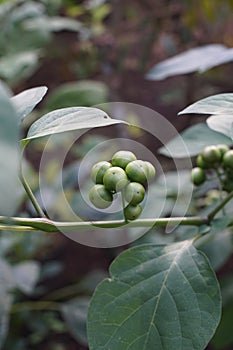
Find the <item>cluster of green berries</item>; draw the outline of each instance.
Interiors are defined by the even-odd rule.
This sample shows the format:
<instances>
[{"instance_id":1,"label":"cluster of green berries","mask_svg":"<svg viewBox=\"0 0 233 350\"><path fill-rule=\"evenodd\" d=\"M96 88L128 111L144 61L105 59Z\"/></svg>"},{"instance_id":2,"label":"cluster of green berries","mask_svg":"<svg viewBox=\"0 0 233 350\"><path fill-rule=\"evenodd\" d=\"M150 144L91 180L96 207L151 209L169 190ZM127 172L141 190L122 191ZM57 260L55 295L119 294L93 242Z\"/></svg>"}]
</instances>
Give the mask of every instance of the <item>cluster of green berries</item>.
<instances>
[{"instance_id":1,"label":"cluster of green berries","mask_svg":"<svg viewBox=\"0 0 233 350\"><path fill-rule=\"evenodd\" d=\"M96 207L102 209L108 208L112 203L114 194L121 192L124 199L128 204L124 209L124 215L126 220L135 220L141 214L142 210L141 206L139 204L143 201L145 194L145 190L144 183L154 178L156 172L154 166L148 161L137 160L136 156L131 151L117 151L112 157L111 162L105 161L100 161L93 166L91 172L91 178L95 185L89 190L89 198L92 204Z\"/></svg>"},{"instance_id":2,"label":"cluster of green berries","mask_svg":"<svg viewBox=\"0 0 233 350\"><path fill-rule=\"evenodd\" d=\"M217 145L211 145L204 148L197 158L196 161L197 166L192 169L191 175L191 179L194 185L198 186L202 184L207 180L207 176L213 172L218 173L220 179L222 184L222 189L228 192L233 191L233 151L228 146L223 144Z\"/></svg>"}]
</instances>

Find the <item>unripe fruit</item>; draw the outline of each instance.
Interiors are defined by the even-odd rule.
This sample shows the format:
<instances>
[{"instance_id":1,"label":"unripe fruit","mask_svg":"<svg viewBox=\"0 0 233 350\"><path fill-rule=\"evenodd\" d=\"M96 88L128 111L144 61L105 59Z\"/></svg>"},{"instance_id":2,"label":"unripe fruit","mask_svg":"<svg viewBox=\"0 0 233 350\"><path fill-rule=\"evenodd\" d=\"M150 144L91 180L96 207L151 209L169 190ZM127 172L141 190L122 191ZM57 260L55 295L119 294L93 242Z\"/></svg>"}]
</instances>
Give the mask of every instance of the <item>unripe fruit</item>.
<instances>
[{"instance_id":1,"label":"unripe fruit","mask_svg":"<svg viewBox=\"0 0 233 350\"><path fill-rule=\"evenodd\" d=\"M191 179L194 185L198 186L204 183L206 179L206 176L204 170L198 167L196 167L192 169L191 174Z\"/></svg>"},{"instance_id":2,"label":"unripe fruit","mask_svg":"<svg viewBox=\"0 0 233 350\"><path fill-rule=\"evenodd\" d=\"M230 169L233 169L233 150L230 150L228 151L224 154L222 162L223 162L223 166Z\"/></svg>"},{"instance_id":3,"label":"unripe fruit","mask_svg":"<svg viewBox=\"0 0 233 350\"><path fill-rule=\"evenodd\" d=\"M221 160L221 153L219 149L216 146L212 145L213 146L208 146L204 148L204 149L201 153L201 155L204 161L212 165L213 165Z\"/></svg>"},{"instance_id":4,"label":"unripe fruit","mask_svg":"<svg viewBox=\"0 0 233 350\"><path fill-rule=\"evenodd\" d=\"M113 198L112 194L103 186L105 185L97 184L92 187L89 192L89 198L92 204L96 207L100 209L105 209L109 207L111 205Z\"/></svg>"},{"instance_id":5,"label":"unripe fruit","mask_svg":"<svg viewBox=\"0 0 233 350\"><path fill-rule=\"evenodd\" d=\"M91 177L92 181L96 184L103 184L103 177L105 173L108 169L112 167L111 163L110 163L106 161L100 161L93 166L91 170Z\"/></svg>"},{"instance_id":6,"label":"unripe fruit","mask_svg":"<svg viewBox=\"0 0 233 350\"><path fill-rule=\"evenodd\" d=\"M124 208L124 215L126 220L133 220L137 219L140 215L142 211L142 209L140 205L132 206L134 205L129 204L128 206Z\"/></svg>"},{"instance_id":7,"label":"unripe fruit","mask_svg":"<svg viewBox=\"0 0 233 350\"><path fill-rule=\"evenodd\" d=\"M145 189L140 183L134 182L130 182L126 187L124 191L124 196L127 202L134 206L138 204L143 201L145 194Z\"/></svg>"},{"instance_id":8,"label":"unripe fruit","mask_svg":"<svg viewBox=\"0 0 233 350\"><path fill-rule=\"evenodd\" d=\"M199 154L196 160L196 162L197 166L203 169L207 169L210 168L210 164L209 164L203 160L203 158L201 154Z\"/></svg>"},{"instance_id":9,"label":"unripe fruit","mask_svg":"<svg viewBox=\"0 0 233 350\"><path fill-rule=\"evenodd\" d=\"M223 184L223 190L228 191L226 192L230 192L233 191L233 179L230 177L228 176L224 179Z\"/></svg>"},{"instance_id":10,"label":"unripe fruit","mask_svg":"<svg viewBox=\"0 0 233 350\"><path fill-rule=\"evenodd\" d=\"M106 189L112 192L118 192L122 190L128 183L129 181L125 171L122 168L118 167L112 167L106 171L104 176L103 178L103 182Z\"/></svg>"},{"instance_id":11,"label":"unripe fruit","mask_svg":"<svg viewBox=\"0 0 233 350\"><path fill-rule=\"evenodd\" d=\"M131 180L135 182L143 183L147 181L147 171L146 166L144 161L140 160L136 160L131 162L130 162L125 169L126 173L130 179Z\"/></svg>"},{"instance_id":12,"label":"unripe fruit","mask_svg":"<svg viewBox=\"0 0 233 350\"><path fill-rule=\"evenodd\" d=\"M220 144L216 146L217 148L220 152L222 157L223 157L223 156L226 152L230 150L228 146L224 144Z\"/></svg>"},{"instance_id":13,"label":"unripe fruit","mask_svg":"<svg viewBox=\"0 0 233 350\"><path fill-rule=\"evenodd\" d=\"M115 153L112 158L112 165L114 166L118 166L124 169L125 169L128 163L137 159L135 155L130 151L119 151Z\"/></svg>"},{"instance_id":14,"label":"unripe fruit","mask_svg":"<svg viewBox=\"0 0 233 350\"><path fill-rule=\"evenodd\" d=\"M146 169L146 173L147 179L148 181L153 179L155 176L156 172L155 168L150 162L146 161L144 161L144 162Z\"/></svg>"}]
</instances>

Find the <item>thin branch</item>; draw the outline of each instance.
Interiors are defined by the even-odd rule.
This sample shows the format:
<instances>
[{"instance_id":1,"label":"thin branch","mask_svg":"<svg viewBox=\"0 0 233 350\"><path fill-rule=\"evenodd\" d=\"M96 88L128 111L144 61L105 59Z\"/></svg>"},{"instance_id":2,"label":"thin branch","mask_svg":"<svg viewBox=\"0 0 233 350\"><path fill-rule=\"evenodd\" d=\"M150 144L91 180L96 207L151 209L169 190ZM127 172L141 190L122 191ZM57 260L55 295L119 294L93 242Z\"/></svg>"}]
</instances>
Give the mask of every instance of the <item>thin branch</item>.
<instances>
[{"instance_id":1,"label":"thin branch","mask_svg":"<svg viewBox=\"0 0 233 350\"><path fill-rule=\"evenodd\" d=\"M36 211L39 216L43 218L46 218L46 216L39 204L30 187L23 174L22 165L22 161L23 155L26 145L23 146L22 150L19 167L19 177L22 184L28 196Z\"/></svg>"},{"instance_id":2,"label":"thin branch","mask_svg":"<svg viewBox=\"0 0 233 350\"><path fill-rule=\"evenodd\" d=\"M233 198L233 191L229 193L219 204L220 205L218 205L209 213L208 218L209 222L211 222L220 210L222 210L227 203Z\"/></svg>"},{"instance_id":3,"label":"thin branch","mask_svg":"<svg viewBox=\"0 0 233 350\"><path fill-rule=\"evenodd\" d=\"M125 220L96 221L65 222L61 222L53 221L48 219L40 218L26 218L14 217L10 218L2 216L0 216L0 224L4 224L5 226L10 225L12 228L14 225L19 226L35 228L35 229L46 232L56 232L66 230L66 231L85 230L95 229L100 228L100 229L107 228L118 228L127 225L127 227L146 227L151 228L155 226L159 227L164 226L174 226L178 225L193 226L199 226L204 225L209 223L208 217L183 217L161 218L143 219L139 219L132 221L126 223Z\"/></svg>"}]
</instances>

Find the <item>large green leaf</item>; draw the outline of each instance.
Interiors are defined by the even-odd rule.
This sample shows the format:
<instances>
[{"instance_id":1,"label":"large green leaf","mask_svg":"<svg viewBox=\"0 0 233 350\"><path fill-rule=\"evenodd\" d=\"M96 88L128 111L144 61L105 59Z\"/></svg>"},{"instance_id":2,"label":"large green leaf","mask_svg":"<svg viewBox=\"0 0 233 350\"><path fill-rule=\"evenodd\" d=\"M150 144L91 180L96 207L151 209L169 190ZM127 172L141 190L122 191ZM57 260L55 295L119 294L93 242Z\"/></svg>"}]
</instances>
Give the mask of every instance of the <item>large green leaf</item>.
<instances>
[{"instance_id":1,"label":"large green leaf","mask_svg":"<svg viewBox=\"0 0 233 350\"><path fill-rule=\"evenodd\" d=\"M11 103L10 99L9 94L3 85L0 82L0 170L1 168L0 177L0 214L3 215L9 216L13 214L17 204L16 197L17 199L18 178L18 174L19 156L18 147L19 133L16 113Z\"/></svg>"},{"instance_id":2,"label":"large green leaf","mask_svg":"<svg viewBox=\"0 0 233 350\"><path fill-rule=\"evenodd\" d=\"M231 115L214 115L210 116L207 120L207 125L212 129L229 137L232 139L233 139L233 114Z\"/></svg>"},{"instance_id":3,"label":"large green leaf","mask_svg":"<svg viewBox=\"0 0 233 350\"><path fill-rule=\"evenodd\" d=\"M178 113L178 115L194 113L195 114L212 114L225 115L223 114L229 115L233 115L233 93L222 93L224 94L219 94L210 96L206 98L202 99L187 107L183 110Z\"/></svg>"},{"instance_id":4,"label":"large green leaf","mask_svg":"<svg viewBox=\"0 0 233 350\"><path fill-rule=\"evenodd\" d=\"M181 134L170 141L163 147L159 149L159 153L160 153L169 157L180 158L197 155L203 148L211 144L219 144L223 143L229 145L232 143L231 139L219 133L212 130L204 123L200 123L190 127L180 133ZM181 137L182 139L183 142L181 142Z\"/></svg>"},{"instance_id":5,"label":"large green leaf","mask_svg":"<svg viewBox=\"0 0 233 350\"><path fill-rule=\"evenodd\" d=\"M166 78L170 76L189 73L194 72L200 70L202 71L208 69L209 62L212 62L212 66L213 64L212 59L219 56L223 54L228 50L225 46L216 44L212 44L191 49L167 59L157 64L151 69L147 75L147 78L151 80L161 80Z\"/></svg>"},{"instance_id":6,"label":"large green leaf","mask_svg":"<svg viewBox=\"0 0 233 350\"><path fill-rule=\"evenodd\" d=\"M160 246L152 244L139 246L130 249L119 255L110 267L110 278L103 281L96 289L89 308L88 317L88 334L90 350L150 350L154 349L159 350L203 350L209 342L215 331L220 319L221 309L221 299L219 287L216 277L204 254L196 250L189 240L167 246Z\"/></svg>"},{"instance_id":7,"label":"large green leaf","mask_svg":"<svg viewBox=\"0 0 233 350\"><path fill-rule=\"evenodd\" d=\"M46 93L48 89L47 87L43 86L39 87L37 87L26 90L12 97L11 100L15 108L20 122L29 114L42 99Z\"/></svg>"},{"instance_id":8,"label":"large green leaf","mask_svg":"<svg viewBox=\"0 0 233 350\"><path fill-rule=\"evenodd\" d=\"M56 110L45 115L35 122L30 128L26 139L24 139L25 141L51 135L68 131L76 130L87 129L112 125L119 123L126 123L120 120L111 119L106 113L101 110L96 108L80 107L72 107Z\"/></svg>"}]
</instances>

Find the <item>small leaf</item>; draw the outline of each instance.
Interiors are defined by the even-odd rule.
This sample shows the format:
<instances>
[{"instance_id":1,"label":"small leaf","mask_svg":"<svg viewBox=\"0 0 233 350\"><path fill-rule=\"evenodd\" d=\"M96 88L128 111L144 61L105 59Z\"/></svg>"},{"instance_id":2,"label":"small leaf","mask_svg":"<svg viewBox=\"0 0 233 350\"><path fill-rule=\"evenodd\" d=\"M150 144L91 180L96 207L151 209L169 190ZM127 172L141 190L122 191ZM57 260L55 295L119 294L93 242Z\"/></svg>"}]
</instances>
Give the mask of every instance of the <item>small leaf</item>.
<instances>
[{"instance_id":1,"label":"small leaf","mask_svg":"<svg viewBox=\"0 0 233 350\"><path fill-rule=\"evenodd\" d=\"M200 72L203 72L207 70L220 65L226 63L233 61L233 48L229 48L224 51L219 55L212 57L210 57L208 61L201 64L200 68L199 69Z\"/></svg>"},{"instance_id":2,"label":"small leaf","mask_svg":"<svg viewBox=\"0 0 233 350\"><path fill-rule=\"evenodd\" d=\"M31 294L34 290L35 286L39 279L40 270L40 266L38 262L34 261L26 261L28 262L24 262L20 263L13 267L13 272L16 283L16 285L23 293L27 294Z\"/></svg>"},{"instance_id":3,"label":"small leaf","mask_svg":"<svg viewBox=\"0 0 233 350\"><path fill-rule=\"evenodd\" d=\"M101 110L96 108L78 107L71 107L53 111L45 115L38 120L30 127L27 137L24 141L38 138L68 131L86 129L90 129L96 127L100 127L112 125L120 123L125 123L124 121L112 119L104 112Z\"/></svg>"},{"instance_id":4,"label":"small leaf","mask_svg":"<svg viewBox=\"0 0 233 350\"><path fill-rule=\"evenodd\" d=\"M233 114L231 115L213 115L208 118L206 122L207 122L207 124L211 129L216 131L227 136L228 137L232 138L232 134L233 118Z\"/></svg>"},{"instance_id":5,"label":"small leaf","mask_svg":"<svg viewBox=\"0 0 233 350\"><path fill-rule=\"evenodd\" d=\"M32 51L21 52L17 52L17 54L14 53L0 58L0 77L4 79L9 84L14 84L22 79L26 78L28 76L33 72L36 67L38 63L39 57L39 50L30 50Z\"/></svg>"},{"instance_id":6,"label":"small leaf","mask_svg":"<svg viewBox=\"0 0 233 350\"><path fill-rule=\"evenodd\" d=\"M233 115L233 93L222 93L224 94L219 94L210 96L206 98L202 99L187 107L183 110L178 113L178 115L194 113L195 114L204 114L225 115L223 114L229 115Z\"/></svg>"},{"instance_id":7,"label":"small leaf","mask_svg":"<svg viewBox=\"0 0 233 350\"><path fill-rule=\"evenodd\" d=\"M223 143L228 145L232 144L231 139L219 133L212 130L204 123L200 123L190 127L180 133L181 134L170 141L163 147L159 149L159 153L169 157L178 158L182 158L191 156L195 156L201 152L203 148L211 144L214 145Z\"/></svg>"},{"instance_id":8,"label":"small leaf","mask_svg":"<svg viewBox=\"0 0 233 350\"><path fill-rule=\"evenodd\" d=\"M170 76L189 73L197 71L204 67L208 66L208 62L212 61L213 57L218 57L226 52L227 48L225 46L216 44L211 44L213 45L208 45L191 49L177 55L161 62L161 63L157 64L151 69L147 75L147 79L154 80L161 80L166 78Z\"/></svg>"},{"instance_id":9,"label":"small leaf","mask_svg":"<svg viewBox=\"0 0 233 350\"><path fill-rule=\"evenodd\" d=\"M77 341L83 345L87 345L88 344L87 340L86 327L87 313L90 300L90 298L86 297L80 297L72 300L62 305L61 310L64 320L65 320L69 330L72 335Z\"/></svg>"},{"instance_id":10,"label":"small leaf","mask_svg":"<svg viewBox=\"0 0 233 350\"><path fill-rule=\"evenodd\" d=\"M11 100L17 112L18 118L21 123L24 119L35 107L42 99L46 93L48 89L47 87L43 86L40 87L32 88L24 91L12 97Z\"/></svg>"},{"instance_id":11,"label":"small leaf","mask_svg":"<svg viewBox=\"0 0 233 350\"><path fill-rule=\"evenodd\" d=\"M12 216L18 203L16 199L17 198L18 182L18 176L19 154L18 146L19 136L19 130L17 120L17 116L15 111L11 103L10 98L10 94L6 89L3 84L0 83L0 170L1 168L0 177L0 211L1 215Z\"/></svg>"},{"instance_id":12,"label":"small leaf","mask_svg":"<svg viewBox=\"0 0 233 350\"><path fill-rule=\"evenodd\" d=\"M205 256L194 248L189 240L167 246L159 246L154 244L137 246L126 251L119 255L110 267L110 278L103 281L96 289L89 308L88 317L88 336L90 350L149 350L153 349L160 350L173 350L182 349L203 350L211 339L219 322L221 313L221 299L219 287L216 277Z\"/></svg>"}]
</instances>

